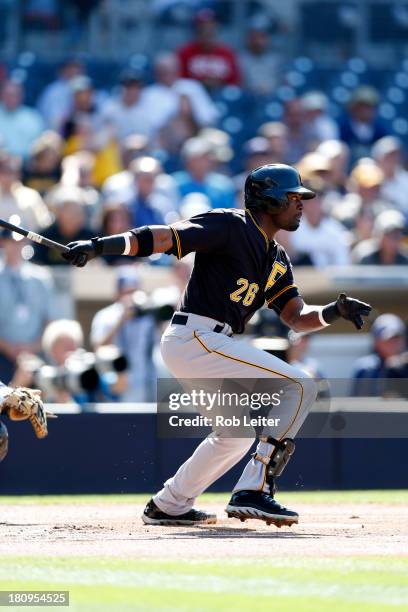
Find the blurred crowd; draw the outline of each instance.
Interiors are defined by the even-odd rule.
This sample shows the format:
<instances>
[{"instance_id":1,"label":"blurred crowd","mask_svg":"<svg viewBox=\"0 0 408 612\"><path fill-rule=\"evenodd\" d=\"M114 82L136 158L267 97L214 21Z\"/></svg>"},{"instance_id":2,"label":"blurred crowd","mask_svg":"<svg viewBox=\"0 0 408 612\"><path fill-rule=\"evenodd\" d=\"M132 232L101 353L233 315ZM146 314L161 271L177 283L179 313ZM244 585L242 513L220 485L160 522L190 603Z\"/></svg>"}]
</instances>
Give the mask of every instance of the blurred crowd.
<instances>
[{"instance_id":1,"label":"blurred crowd","mask_svg":"<svg viewBox=\"0 0 408 612\"><path fill-rule=\"evenodd\" d=\"M304 218L297 233L280 233L278 240L285 246L294 264L321 267L341 265L407 265L408 179L404 146L377 114L381 95L368 84L354 89L340 117L333 117L324 91L310 91L285 101L280 120L263 123L237 151L230 134L221 129L218 93L225 87L239 88L261 99L285 83L286 73L272 40L268 23L260 15L249 20L245 49L236 50L222 43L215 14L208 9L197 12L190 42L182 47L152 57L153 77L125 65L112 92L96 90L85 65L78 57L67 57L33 106L25 105L24 83L5 75L0 87L0 215L62 244L99 235L117 234L135 226L167 223L218 207L243 207L243 186L247 172L263 163L293 163L318 196L304 206ZM24 241L16 243L6 231L0 239L3 253L0 274L0 378L7 382L14 377L26 379L19 362L20 354L45 354L44 331L58 316L53 306L51 275L45 266L64 266L68 265L57 253L39 246L26 251ZM127 397L142 400L152 398L154 321L153 314L132 317L126 305L127 289L136 290L130 271L124 281L118 270L118 299L107 311L98 313L92 325L91 342L94 349L113 343L127 353L132 390ZM104 266L129 264L129 258L105 256ZM143 359L135 362L127 346L140 344ZM172 257L153 258L148 265L172 266ZM75 350L83 347L83 340L75 330ZM104 392L106 397L116 397L115 383Z\"/></svg>"}]
</instances>

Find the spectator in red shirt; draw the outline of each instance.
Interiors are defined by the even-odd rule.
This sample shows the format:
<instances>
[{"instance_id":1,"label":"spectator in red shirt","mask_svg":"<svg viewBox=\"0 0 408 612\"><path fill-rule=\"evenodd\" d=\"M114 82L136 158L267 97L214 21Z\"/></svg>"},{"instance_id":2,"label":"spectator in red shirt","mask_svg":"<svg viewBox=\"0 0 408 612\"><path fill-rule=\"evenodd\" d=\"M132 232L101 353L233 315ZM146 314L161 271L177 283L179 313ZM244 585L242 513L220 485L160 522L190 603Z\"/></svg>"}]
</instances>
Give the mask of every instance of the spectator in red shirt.
<instances>
[{"instance_id":1,"label":"spectator in red shirt","mask_svg":"<svg viewBox=\"0 0 408 612\"><path fill-rule=\"evenodd\" d=\"M198 12L195 19L196 35L194 40L178 50L181 67L181 77L195 79L202 82L210 91L224 85L240 85L240 76L237 59L234 51L227 46L220 44L217 40L217 20L214 12L208 8Z\"/></svg>"}]
</instances>

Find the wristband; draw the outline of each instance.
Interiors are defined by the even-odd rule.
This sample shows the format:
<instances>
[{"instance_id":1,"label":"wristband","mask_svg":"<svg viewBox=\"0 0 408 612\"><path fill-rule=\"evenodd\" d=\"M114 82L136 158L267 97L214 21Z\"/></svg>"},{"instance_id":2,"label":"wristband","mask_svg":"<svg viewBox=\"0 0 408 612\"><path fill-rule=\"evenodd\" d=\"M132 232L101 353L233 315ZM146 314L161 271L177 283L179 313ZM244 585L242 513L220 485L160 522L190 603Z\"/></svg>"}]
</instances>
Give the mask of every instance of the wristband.
<instances>
[{"instance_id":1,"label":"wristband","mask_svg":"<svg viewBox=\"0 0 408 612\"><path fill-rule=\"evenodd\" d=\"M318 307L317 312L319 320L320 323L322 327L326 327L330 325L330 323L326 322L323 317L323 311L324 307Z\"/></svg>"},{"instance_id":2,"label":"wristband","mask_svg":"<svg viewBox=\"0 0 408 612\"><path fill-rule=\"evenodd\" d=\"M102 240L98 237L93 237L91 240L92 244L94 248L95 252L96 255L100 255L103 254L103 245Z\"/></svg>"},{"instance_id":3,"label":"wristband","mask_svg":"<svg viewBox=\"0 0 408 612\"><path fill-rule=\"evenodd\" d=\"M337 306L337 302L332 302L322 308L321 313L321 318L327 326L340 318L341 316ZM320 320L320 315L319 318Z\"/></svg>"},{"instance_id":4,"label":"wristband","mask_svg":"<svg viewBox=\"0 0 408 612\"><path fill-rule=\"evenodd\" d=\"M124 234L125 246L125 248L123 252L123 255L129 255L131 250L130 233L131 232L128 232Z\"/></svg>"},{"instance_id":5,"label":"wristband","mask_svg":"<svg viewBox=\"0 0 408 612\"><path fill-rule=\"evenodd\" d=\"M129 234L126 241L125 234L120 234L118 235L109 236L101 238L93 238L91 239L94 246L96 255L127 255L130 250L130 243Z\"/></svg>"},{"instance_id":6,"label":"wristband","mask_svg":"<svg viewBox=\"0 0 408 612\"><path fill-rule=\"evenodd\" d=\"M138 248L137 257L147 257L153 254L154 242L153 238L153 234L149 226L144 226L139 228L135 228L129 231L137 238L138 244Z\"/></svg>"}]
</instances>

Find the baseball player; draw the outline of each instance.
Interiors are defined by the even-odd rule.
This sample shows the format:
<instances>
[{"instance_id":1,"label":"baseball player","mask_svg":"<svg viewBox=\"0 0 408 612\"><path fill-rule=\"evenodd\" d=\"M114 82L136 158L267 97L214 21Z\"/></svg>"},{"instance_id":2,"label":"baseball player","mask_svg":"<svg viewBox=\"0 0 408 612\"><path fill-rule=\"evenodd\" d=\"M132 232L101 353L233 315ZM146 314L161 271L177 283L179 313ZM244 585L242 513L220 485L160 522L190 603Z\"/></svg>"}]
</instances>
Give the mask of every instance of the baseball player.
<instances>
[{"instance_id":1,"label":"baseball player","mask_svg":"<svg viewBox=\"0 0 408 612\"><path fill-rule=\"evenodd\" d=\"M44 408L40 395L41 391L22 387L12 388L7 386L0 381L0 415L5 414L11 420L19 421L22 420L30 420L37 438L43 438L48 434L47 425L47 413ZM8 434L6 426L0 420L0 462L5 458L8 452Z\"/></svg>"},{"instance_id":2,"label":"baseball player","mask_svg":"<svg viewBox=\"0 0 408 612\"><path fill-rule=\"evenodd\" d=\"M80 268L90 259L102 254L120 254L143 257L156 253L172 254L180 259L192 251L196 253L194 266L179 308L162 337L161 348L163 358L170 372L179 379L222 378L226 379L267 378L276 385L286 384L285 418L272 437L269 430L263 431L254 454L246 466L234 489L226 510L228 516L242 519L254 518L280 526L298 523L298 514L280 505L274 498L275 480L282 472L294 450L293 439L303 422L316 396L316 383L303 372L276 357L254 347L240 336L252 315L265 304L276 312L284 323L297 332L315 331L331 324L341 317L352 322L358 330L363 326L363 316L370 314L371 306L342 294L333 302L324 306L306 306L295 284L289 259L283 248L273 239L278 230L295 231L300 224L305 201L316 195L304 186L295 168L281 164L259 166L248 175L245 185L245 210L231 209L216 209L167 226L147 226L133 229L124 234L71 243L66 258ZM191 525L215 523L217 516L192 508L196 498L246 454L253 442L250 438L229 437L215 431L202 442L191 456L148 503L141 518L148 525Z\"/></svg>"}]
</instances>

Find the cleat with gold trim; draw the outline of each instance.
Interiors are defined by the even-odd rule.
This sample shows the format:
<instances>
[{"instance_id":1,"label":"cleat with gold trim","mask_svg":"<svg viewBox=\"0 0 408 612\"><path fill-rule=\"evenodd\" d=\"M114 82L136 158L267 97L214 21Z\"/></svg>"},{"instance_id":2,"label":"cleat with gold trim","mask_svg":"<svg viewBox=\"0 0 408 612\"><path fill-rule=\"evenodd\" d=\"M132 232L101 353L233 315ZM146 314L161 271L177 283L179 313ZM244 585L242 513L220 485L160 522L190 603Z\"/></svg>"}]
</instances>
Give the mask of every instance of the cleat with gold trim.
<instances>
[{"instance_id":1,"label":"cleat with gold trim","mask_svg":"<svg viewBox=\"0 0 408 612\"><path fill-rule=\"evenodd\" d=\"M241 520L250 519L256 519L264 521L268 525L273 524L278 527L287 526L298 523L299 517L297 513L282 506L269 494L260 491L239 491L233 494L226 508L226 512L229 517L237 518Z\"/></svg>"}]
</instances>

